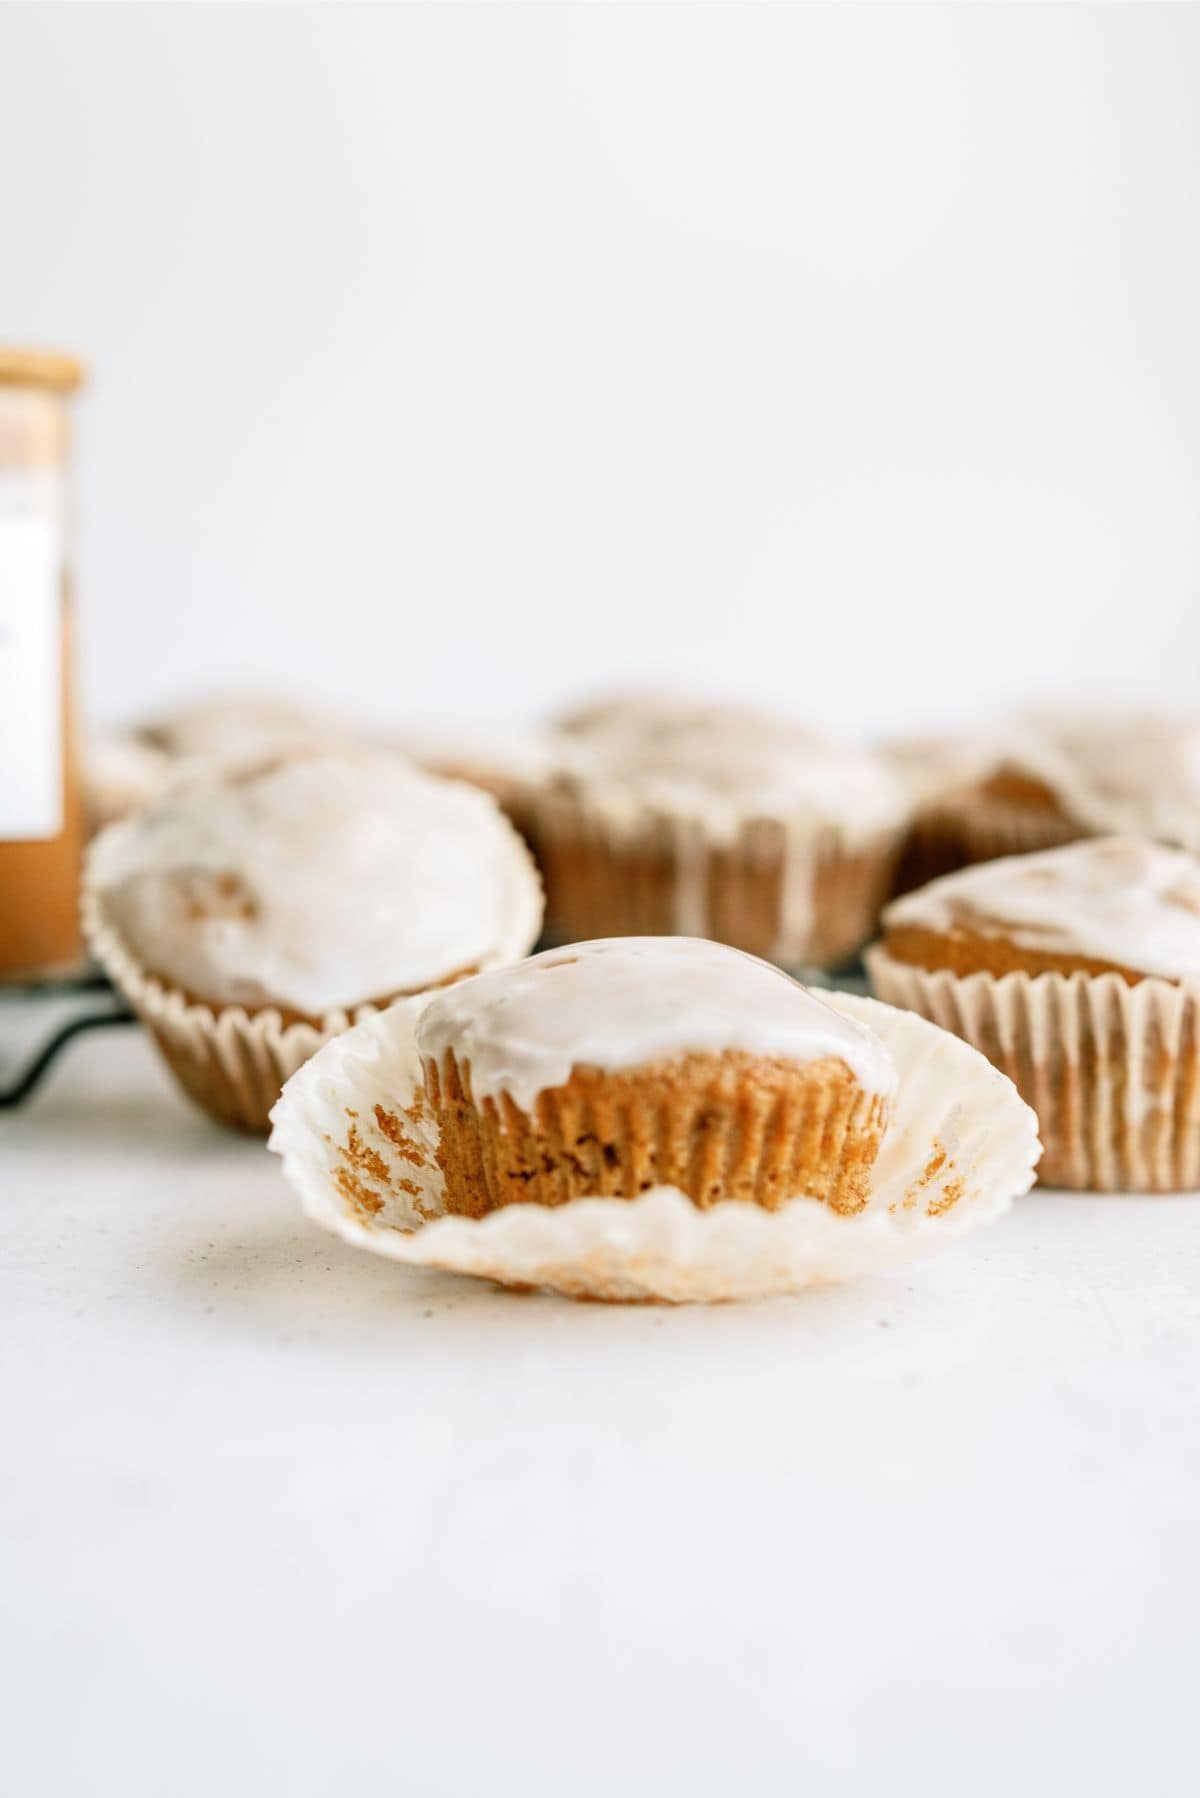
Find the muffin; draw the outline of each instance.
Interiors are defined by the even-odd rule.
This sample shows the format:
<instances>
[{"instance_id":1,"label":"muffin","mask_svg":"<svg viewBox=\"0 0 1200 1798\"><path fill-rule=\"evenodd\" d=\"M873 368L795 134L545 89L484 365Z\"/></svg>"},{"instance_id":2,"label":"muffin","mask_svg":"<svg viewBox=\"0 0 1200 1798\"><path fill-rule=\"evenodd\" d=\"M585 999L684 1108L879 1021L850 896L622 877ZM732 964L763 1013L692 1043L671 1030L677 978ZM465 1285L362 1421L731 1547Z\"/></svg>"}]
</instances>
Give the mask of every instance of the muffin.
<instances>
[{"instance_id":1,"label":"muffin","mask_svg":"<svg viewBox=\"0 0 1200 1798\"><path fill-rule=\"evenodd\" d=\"M527 850L492 800L467 785L433 779L389 753L288 751L187 766L152 804L103 832L93 845L85 881L85 919L94 953L142 1016L187 1091L225 1122L261 1129L284 1080L321 1041L359 1012L499 964L528 950L541 928L541 890Z\"/></svg>"},{"instance_id":2,"label":"muffin","mask_svg":"<svg viewBox=\"0 0 1200 1798\"><path fill-rule=\"evenodd\" d=\"M1009 1076L1037 1114L1044 1148L1041 1177L1046 1184L1094 1190L1165 1191L1200 1186L1200 861L1189 853L1135 838L1108 837L961 870L895 902L884 913L882 942L866 956L872 982L881 999L910 1008L966 1039Z\"/></svg>"},{"instance_id":3,"label":"muffin","mask_svg":"<svg viewBox=\"0 0 1200 1798\"><path fill-rule=\"evenodd\" d=\"M729 982L732 952L676 939L626 940L542 957L558 997L548 1004L531 989L436 1020L446 994L425 994L374 1014L327 1042L289 1081L272 1115L271 1147L310 1219L346 1243L406 1267L447 1270L521 1290L546 1289L575 1298L609 1301L714 1302L800 1291L854 1276L900 1270L999 1216L1030 1187L1039 1152L1034 1115L1008 1080L971 1046L919 1016L852 993L829 991L813 1010L779 973L751 961ZM849 1069L888 1120L865 1180L865 1202L848 1214L800 1190L775 1209L744 1195L759 1186L754 1150L714 1151L753 1063L779 1061L810 1078L817 1108L826 1101L819 1063ZM637 1092L626 1121L609 1108L570 1135L557 1100L586 1067ZM705 1055L730 1058L730 1085L699 1115L687 1065L668 1090L659 1069ZM831 1142L817 1141L799 1118L802 1150L768 1150L796 1162L796 1177L837 1193ZM521 1166L507 1144L491 1189L484 1146L502 1128L510 1096L530 1150ZM429 1098L435 1071L440 1096L447 1055L470 1070L471 1094L443 1104L448 1142ZM583 1179L574 1163L591 1156L594 1177L614 1176L616 1195L560 1197ZM875 1120L869 1108L852 1130L863 1162L874 1153ZM704 1204L671 1183L637 1190L663 1166L682 1173ZM680 1004L670 1009L661 996L663 970L679 975ZM760 1101L753 1095L737 1126L752 1140ZM474 979L450 993L465 1000L485 989ZM847 1154L851 1205L863 1195ZM445 1166L451 1170L458 1214L449 1211ZM594 980L594 997L563 983ZM830 1015L856 1028L830 1035ZM426 1010L425 1062L417 1041ZM686 982L680 956L697 962ZM618 957L628 970L612 983Z\"/></svg>"},{"instance_id":4,"label":"muffin","mask_svg":"<svg viewBox=\"0 0 1200 1798\"><path fill-rule=\"evenodd\" d=\"M913 823L897 875L896 892L904 892L955 868L1008 855L1050 848L1098 835L1133 834L1200 851L1200 725L1193 720L1118 714L1114 716L1050 714L1043 711L981 736L892 745L893 761L915 785Z\"/></svg>"},{"instance_id":5,"label":"muffin","mask_svg":"<svg viewBox=\"0 0 1200 1798\"><path fill-rule=\"evenodd\" d=\"M593 710L559 735L552 770L524 795L524 823L547 885L547 934L560 942L623 934L705 936L789 967L836 965L849 959L872 934L881 904L889 893L909 811L906 789L878 755L828 740L791 722L738 708L643 701Z\"/></svg>"},{"instance_id":6,"label":"muffin","mask_svg":"<svg viewBox=\"0 0 1200 1798\"><path fill-rule=\"evenodd\" d=\"M416 1039L434 1120L448 1211L476 1217L517 1202L556 1207L583 1196L631 1199L664 1183L676 1187L701 1209L734 1199L773 1211L803 1193L844 1214L862 1209L896 1085L896 1071L883 1044L859 1023L840 1015L772 966L724 946L688 938L626 938L579 944L465 981L431 999L418 1022Z\"/></svg>"},{"instance_id":7,"label":"muffin","mask_svg":"<svg viewBox=\"0 0 1200 1798\"><path fill-rule=\"evenodd\" d=\"M1077 835L1139 835L1200 853L1200 722L1184 717L1121 715L1114 717L1088 716L1066 720L1031 738L1015 769L1050 793L1062 816L1075 826Z\"/></svg>"},{"instance_id":8,"label":"muffin","mask_svg":"<svg viewBox=\"0 0 1200 1798\"><path fill-rule=\"evenodd\" d=\"M1064 845L1090 833L1069 810L1057 788L1063 760L1048 737L1028 724L1012 724L987 730L899 740L885 746L888 760L909 787L913 811L895 876L894 893L903 894L958 868L1004 856Z\"/></svg>"}]
</instances>

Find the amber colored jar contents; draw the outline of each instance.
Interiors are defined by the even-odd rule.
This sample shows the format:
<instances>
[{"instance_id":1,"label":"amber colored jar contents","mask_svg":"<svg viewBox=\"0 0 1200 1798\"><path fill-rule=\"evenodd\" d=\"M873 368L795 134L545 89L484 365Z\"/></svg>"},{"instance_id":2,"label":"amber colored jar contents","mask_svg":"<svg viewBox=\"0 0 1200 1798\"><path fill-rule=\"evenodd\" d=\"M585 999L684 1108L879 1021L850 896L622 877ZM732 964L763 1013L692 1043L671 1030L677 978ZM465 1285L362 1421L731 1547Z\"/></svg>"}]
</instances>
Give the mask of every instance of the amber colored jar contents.
<instances>
[{"instance_id":1,"label":"amber colored jar contents","mask_svg":"<svg viewBox=\"0 0 1200 1798\"><path fill-rule=\"evenodd\" d=\"M83 380L81 365L65 356L0 348L0 979L34 978L72 969L82 957L78 912L83 823L74 726L69 531L70 396Z\"/></svg>"}]
</instances>

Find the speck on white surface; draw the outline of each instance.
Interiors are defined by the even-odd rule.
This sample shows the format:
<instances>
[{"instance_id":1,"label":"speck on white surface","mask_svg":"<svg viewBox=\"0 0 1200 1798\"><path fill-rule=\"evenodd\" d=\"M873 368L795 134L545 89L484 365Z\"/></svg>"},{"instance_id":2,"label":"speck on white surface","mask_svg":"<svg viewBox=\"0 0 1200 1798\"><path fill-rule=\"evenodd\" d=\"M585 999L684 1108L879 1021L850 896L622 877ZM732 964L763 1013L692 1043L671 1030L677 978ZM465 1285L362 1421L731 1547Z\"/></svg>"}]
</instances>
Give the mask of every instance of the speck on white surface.
<instances>
[{"instance_id":1,"label":"speck on white surface","mask_svg":"<svg viewBox=\"0 0 1200 1798\"><path fill-rule=\"evenodd\" d=\"M0 1526L4 1789L25 1798L67 1795L633 1793L1172 1793L1195 1789L1200 1766L1194 1722L1200 1443L1200 1199L1129 1200L1034 1194L1007 1221L898 1277L736 1308L626 1310L509 1294L361 1256L307 1224L261 1145L224 1135L177 1097L140 1034L128 1030L79 1041L32 1104L0 1122L4 1251Z\"/></svg>"}]
</instances>

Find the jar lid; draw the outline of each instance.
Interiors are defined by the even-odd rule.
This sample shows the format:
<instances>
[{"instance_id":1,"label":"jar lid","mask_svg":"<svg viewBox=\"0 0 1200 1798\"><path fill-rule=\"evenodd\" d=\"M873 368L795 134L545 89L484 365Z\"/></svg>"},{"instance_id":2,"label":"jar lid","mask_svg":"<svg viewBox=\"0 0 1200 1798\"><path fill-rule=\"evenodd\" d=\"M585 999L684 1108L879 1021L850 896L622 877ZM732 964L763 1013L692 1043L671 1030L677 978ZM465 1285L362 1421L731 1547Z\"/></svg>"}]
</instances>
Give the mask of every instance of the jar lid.
<instances>
[{"instance_id":1,"label":"jar lid","mask_svg":"<svg viewBox=\"0 0 1200 1798\"><path fill-rule=\"evenodd\" d=\"M0 346L0 385L42 388L61 393L71 393L81 386L86 376L85 366L78 359L61 353Z\"/></svg>"}]
</instances>

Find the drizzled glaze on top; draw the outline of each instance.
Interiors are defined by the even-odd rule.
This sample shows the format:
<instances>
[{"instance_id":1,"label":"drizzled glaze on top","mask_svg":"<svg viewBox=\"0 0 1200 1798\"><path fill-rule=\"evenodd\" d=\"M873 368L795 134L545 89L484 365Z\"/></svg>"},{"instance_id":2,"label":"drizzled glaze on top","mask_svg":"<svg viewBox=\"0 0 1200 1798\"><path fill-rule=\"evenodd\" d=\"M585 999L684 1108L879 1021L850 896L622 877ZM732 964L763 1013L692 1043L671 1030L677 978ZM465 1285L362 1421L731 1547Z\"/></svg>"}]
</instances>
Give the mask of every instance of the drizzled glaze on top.
<instances>
[{"instance_id":1,"label":"drizzled glaze on top","mask_svg":"<svg viewBox=\"0 0 1200 1798\"><path fill-rule=\"evenodd\" d=\"M1174 844L1200 854L1200 722L1190 718L1134 716L1103 718L1085 716L1033 728L1020 746L1014 745L1007 762L1017 772L1036 779L1052 793L1065 814L1087 832L1103 835L1136 835Z\"/></svg>"},{"instance_id":2,"label":"drizzled glaze on top","mask_svg":"<svg viewBox=\"0 0 1200 1798\"><path fill-rule=\"evenodd\" d=\"M882 757L873 751L827 738L794 721L740 707L630 699L579 714L560 735L555 759L557 775L586 791L589 805L603 812L612 824L643 818L647 807L700 824L713 836L728 837L752 819L806 820L810 825L831 824L852 838L895 826L908 808L905 787Z\"/></svg>"},{"instance_id":3,"label":"drizzled glaze on top","mask_svg":"<svg viewBox=\"0 0 1200 1798\"><path fill-rule=\"evenodd\" d=\"M1004 939L1019 948L1066 958L1079 958L1170 979L1200 977L1200 860L1190 854L1136 838L1111 837L1086 840L1063 848L986 863L950 874L893 903L884 913L885 931L964 932L976 937Z\"/></svg>"},{"instance_id":4,"label":"drizzled glaze on top","mask_svg":"<svg viewBox=\"0 0 1200 1798\"><path fill-rule=\"evenodd\" d=\"M423 1060L439 1062L447 1051L470 1064L472 1093L476 1099L507 1093L522 1110L531 1110L538 1093L565 1083L576 1065L616 1070L699 1052L741 1051L807 1062L836 1057L847 1064L864 1090L891 1095L897 1082L894 1065L882 1042L861 1024L836 1012L770 964L713 942L683 937L607 939L565 947L465 981L435 996L421 1016L416 1039Z\"/></svg>"}]
</instances>

